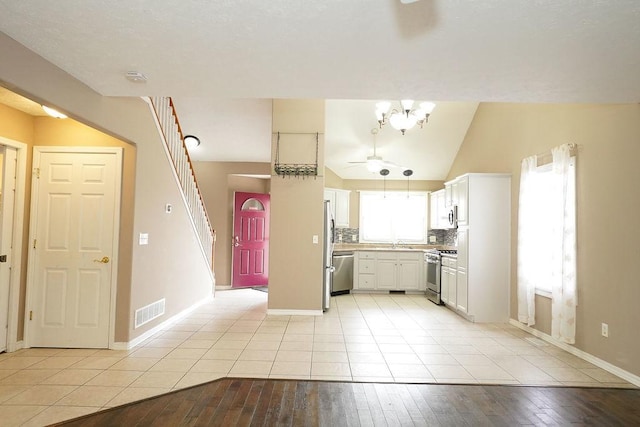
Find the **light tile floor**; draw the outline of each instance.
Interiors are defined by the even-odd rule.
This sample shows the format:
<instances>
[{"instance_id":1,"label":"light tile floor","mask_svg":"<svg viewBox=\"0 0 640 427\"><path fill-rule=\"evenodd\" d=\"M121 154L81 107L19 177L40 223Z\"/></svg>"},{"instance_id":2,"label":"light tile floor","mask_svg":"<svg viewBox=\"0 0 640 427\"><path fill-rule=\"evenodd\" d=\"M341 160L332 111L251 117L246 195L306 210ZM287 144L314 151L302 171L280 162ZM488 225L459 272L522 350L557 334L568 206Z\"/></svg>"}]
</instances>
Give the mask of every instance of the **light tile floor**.
<instances>
[{"instance_id":1,"label":"light tile floor","mask_svg":"<svg viewBox=\"0 0 640 427\"><path fill-rule=\"evenodd\" d=\"M635 387L629 383L589 363L507 324L472 324L445 308L434 305L421 295L354 294L332 297L331 309L322 316L267 316L267 293L244 288L243 290L217 291L215 300L200 307L185 318L129 351L33 348L0 355L0 426L21 425L40 426L223 377L284 378L356 381L486 384L563 385L606 387Z\"/></svg>"}]
</instances>

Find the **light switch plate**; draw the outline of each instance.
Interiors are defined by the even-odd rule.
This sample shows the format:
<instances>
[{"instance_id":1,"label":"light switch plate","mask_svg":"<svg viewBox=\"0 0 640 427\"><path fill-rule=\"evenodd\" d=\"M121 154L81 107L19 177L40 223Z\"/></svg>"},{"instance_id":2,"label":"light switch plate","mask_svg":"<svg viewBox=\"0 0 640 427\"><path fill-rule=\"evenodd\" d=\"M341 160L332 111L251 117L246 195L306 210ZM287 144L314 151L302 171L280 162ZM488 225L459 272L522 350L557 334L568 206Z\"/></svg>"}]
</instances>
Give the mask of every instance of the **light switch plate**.
<instances>
[{"instance_id":1,"label":"light switch plate","mask_svg":"<svg viewBox=\"0 0 640 427\"><path fill-rule=\"evenodd\" d=\"M312 240L313 244L317 244L319 243L319 239L318 235L313 235Z\"/></svg>"},{"instance_id":2,"label":"light switch plate","mask_svg":"<svg viewBox=\"0 0 640 427\"><path fill-rule=\"evenodd\" d=\"M165 213L171 213L172 211L172 205L170 204L166 204L165 207Z\"/></svg>"},{"instance_id":3,"label":"light switch plate","mask_svg":"<svg viewBox=\"0 0 640 427\"><path fill-rule=\"evenodd\" d=\"M149 237L148 233L140 233L139 236L139 245L148 245Z\"/></svg>"}]
</instances>

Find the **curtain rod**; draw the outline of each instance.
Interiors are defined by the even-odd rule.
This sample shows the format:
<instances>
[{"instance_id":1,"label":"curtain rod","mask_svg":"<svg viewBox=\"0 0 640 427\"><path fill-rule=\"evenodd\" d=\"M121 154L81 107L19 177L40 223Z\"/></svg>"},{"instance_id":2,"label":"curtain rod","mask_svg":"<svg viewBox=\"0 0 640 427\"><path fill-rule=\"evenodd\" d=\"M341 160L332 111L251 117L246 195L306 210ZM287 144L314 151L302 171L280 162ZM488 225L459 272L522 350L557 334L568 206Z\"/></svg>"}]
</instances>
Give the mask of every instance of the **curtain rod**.
<instances>
[{"instance_id":1,"label":"curtain rod","mask_svg":"<svg viewBox=\"0 0 640 427\"><path fill-rule=\"evenodd\" d=\"M574 155L575 157L575 151L577 151L578 147L578 145L574 143L568 143L562 145L568 145L569 148L573 156ZM543 152L539 153L534 156L538 157L542 157L551 156L552 152L551 153L552 148Z\"/></svg>"}]
</instances>

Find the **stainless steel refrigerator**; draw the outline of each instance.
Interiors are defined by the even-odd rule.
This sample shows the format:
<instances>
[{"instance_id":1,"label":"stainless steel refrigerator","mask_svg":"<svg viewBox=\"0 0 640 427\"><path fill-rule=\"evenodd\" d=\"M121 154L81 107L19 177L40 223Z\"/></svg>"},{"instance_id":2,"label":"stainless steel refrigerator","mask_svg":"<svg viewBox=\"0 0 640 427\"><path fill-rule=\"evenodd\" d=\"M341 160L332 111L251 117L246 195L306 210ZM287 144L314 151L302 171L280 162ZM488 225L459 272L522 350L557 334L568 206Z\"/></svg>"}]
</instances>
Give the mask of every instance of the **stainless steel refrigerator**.
<instances>
[{"instance_id":1,"label":"stainless steel refrigerator","mask_svg":"<svg viewBox=\"0 0 640 427\"><path fill-rule=\"evenodd\" d=\"M323 311L328 310L330 306L331 290L331 282L334 269L332 262L333 243L334 225L334 221L331 210L330 202L327 200L324 201L324 219L323 242L323 263L324 267L323 274Z\"/></svg>"}]
</instances>

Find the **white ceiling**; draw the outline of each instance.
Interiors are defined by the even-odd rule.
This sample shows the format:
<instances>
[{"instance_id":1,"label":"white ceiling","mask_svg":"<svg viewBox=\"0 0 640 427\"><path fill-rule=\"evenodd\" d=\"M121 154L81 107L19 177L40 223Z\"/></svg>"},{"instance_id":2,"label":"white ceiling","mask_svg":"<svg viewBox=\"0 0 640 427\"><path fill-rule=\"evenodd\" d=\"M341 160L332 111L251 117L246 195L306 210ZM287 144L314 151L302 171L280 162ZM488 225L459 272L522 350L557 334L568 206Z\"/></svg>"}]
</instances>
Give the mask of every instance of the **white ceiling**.
<instances>
[{"instance_id":1,"label":"white ceiling","mask_svg":"<svg viewBox=\"0 0 640 427\"><path fill-rule=\"evenodd\" d=\"M271 136L271 98L328 99L326 133L327 163L340 170L339 161L357 160L367 155L366 148L372 146L373 112L362 102L340 102L336 100L393 100L408 98L438 102L427 128L411 131L423 138L421 142L409 141L409 134L392 144L383 139L392 129L382 129L378 136L379 154L434 179L443 179L465 134L478 102L555 102L640 103L640 3L636 0L557 1L553 0L422 0L405 6L398 0L327 0L317 3L290 0L196 1L141 0L134 2L109 2L101 0L27 1L0 0L0 30L106 96L173 96L184 132L197 135L203 141L199 152L192 152L193 159L268 161ZM147 83L130 83L123 75L132 69L146 74ZM353 177L358 167L335 171L345 177ZM341 114L340 110L361 110L364 116Z\"/></svg>"}]
</instances>

